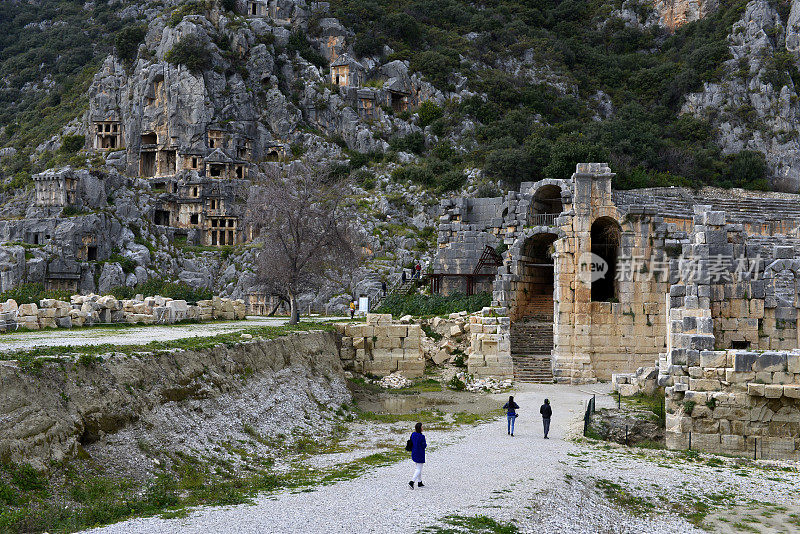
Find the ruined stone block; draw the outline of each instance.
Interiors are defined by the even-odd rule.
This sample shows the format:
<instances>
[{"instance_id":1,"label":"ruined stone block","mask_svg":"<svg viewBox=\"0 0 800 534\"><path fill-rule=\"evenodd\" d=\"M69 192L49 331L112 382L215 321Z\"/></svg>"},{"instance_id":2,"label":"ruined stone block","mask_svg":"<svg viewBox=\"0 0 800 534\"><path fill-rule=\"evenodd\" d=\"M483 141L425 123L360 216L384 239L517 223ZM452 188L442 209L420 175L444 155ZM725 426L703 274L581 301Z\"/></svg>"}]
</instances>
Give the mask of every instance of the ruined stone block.
<instances>
[{"instance_id":1,"label":"ruined stone block","mask_svg":"<svg viewBox=\"0 0 800 534\"><path fill-rule=\"evenodd\" d=\"M392 325L386 328L387 335L391 337L398 337L396 338L406 337L408 333L408 328L404 325Z\"/></svg>"},{"instance_id":2,"label":"ruined stone block","mask_svg":"<svg viewBox=\"0 0 800 534\"><path fill-rule=\"evenodd\" d=\"M718 391L722 388L719 380L702 379L689 379L689 389L695 391Z\"/></svg>"},{"instance_id":3,"label":"ruined stone block","mask_svg":"<svg viewBox=\"0 0 800 534\"><path fill-rule=\"evenodd\" d=\"M751 352L739 352L734 354L733 359L733 363L734 371L739 372L749 372L753 370L753 365L758 357L757 353Z\"/></svg>"},{"instance_id":4,"label":"ruined stone block","mask_svg":"<svg viewBox=\"0 0 800 534\"><path fill-rule=\"evenodd\" d=\"M23 304L18 307L18 315L23 316L38 316L38 308L36 304L32 303Z\"/></svg>"},{"instance_id":5,"label":"ruined stone block","mask_svg":"<svg viewBox=\"0 0 800 534\"><path fill-rule=\"evenodd\" d=\"M800 374L800 354L795 353L787 354L787 373Z\"/></svg>"},{"instance_id":6,"label":"ruined stone block","mask_svg":"<svg viewBox=\"0 0 800 534\"><path fill-rule=\"evenodd\" d=\"M377 325L386 326L391 325L392 319L392 314L380 314L368 313L366 319L366 323L369 325Z\"/></svg>"},{"instance_id":7,"label":"ruined stone block","mask_svg":"<svg viewBox=\"0 0 800 534\"><path fill-rule=\"evenodd\" d=\"M800 385L783 385L783 395L789 398L796 399L800 399Z\"/></svg>"},{"instance_id":8,"label":"ruined stone block","mask_svg":"<svg viewBox=\"0 0 800 534\"><path fill-rule=\"evenodd\" d=\"M766 352L757 356L753 364L752 369L757 372L785 372L787 369L787 354L778 352Z\"/></svg>"},{"instance_id":9,"label":"ruined stone block","mask_svg":"<svg viewBox=\"0 0 800 534\"><path fill-rule=\"evenodd\" d=\"M700 366L704 368L723 368L729 366L727 351L702 351L700 354Z\"/></svg>"}]
</instances>

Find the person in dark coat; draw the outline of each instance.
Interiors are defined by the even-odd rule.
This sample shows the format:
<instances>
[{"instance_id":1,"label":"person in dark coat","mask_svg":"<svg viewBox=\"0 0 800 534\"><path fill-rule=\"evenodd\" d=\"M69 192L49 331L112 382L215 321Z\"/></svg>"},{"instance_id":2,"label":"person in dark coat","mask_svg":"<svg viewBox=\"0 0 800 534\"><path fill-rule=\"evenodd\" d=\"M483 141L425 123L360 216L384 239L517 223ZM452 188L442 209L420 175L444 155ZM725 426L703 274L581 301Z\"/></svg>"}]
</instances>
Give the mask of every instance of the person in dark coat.
<instances>
[{"instance_id":1,"label":"person in dark coat","mask_svg":"<svg viewBox=\"0 0 800 534\"><path fill-rule=\"evenodd\" d=\"M540 413L542 416L544 431L544 439L549 439L548 436L550 424L550 420L552 415L552 409L550 405L549 399L545 399L543 404L540 409Z\"/></svg>"},{"instance_id":2,"label":"person in dark coat","mask_svg":"<svg viewBox=\"0 0 800 534\"><path fill-rule=\"evenodd\" d=\"M411 481L409 481L409 485L412 490L414 489L414 483L416 482L418 487L424 487L421 477L422 469L425 462L425 449L427 445L425 437L422 433L422 423L418 422L415 426L415 430L411 435L410 439L412 443L412 460L415 464L415 470Z\"/></svg>"},{"instance_id":3,"label":"person in dark coat","mask_svg":"<svg viewBox=\"0 0 800 534\"><path fill-rule=\"evenodd\" d=\"M509 396L509 400L502 408L507 411L508 429L508 433L511 437L514 435L514 430L515 420L517 416L516 409L520 408L515 402L513 396Z\"/></svg>"},{"instance_id":4,"label":"person in dark coat","mask_svg":"<svg viewBox=\"0 0 800 534\"><path fill-rule=\"evenodd\" d=\"M382 281L381 284L382 293L385 298L387 291L387 285L385 281Z\"/></svg>"}]
</instances>

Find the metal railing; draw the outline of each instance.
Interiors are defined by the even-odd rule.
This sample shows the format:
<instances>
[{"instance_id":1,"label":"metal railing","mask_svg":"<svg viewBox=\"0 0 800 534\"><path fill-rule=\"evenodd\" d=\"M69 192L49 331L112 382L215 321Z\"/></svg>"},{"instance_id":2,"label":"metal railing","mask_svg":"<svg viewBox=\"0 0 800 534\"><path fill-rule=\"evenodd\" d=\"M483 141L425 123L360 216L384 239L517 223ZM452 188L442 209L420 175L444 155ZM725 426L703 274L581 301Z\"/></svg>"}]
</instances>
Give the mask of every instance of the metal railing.
<instances>
[{"instance_id":1,"label":"metal railing","mask_svg":"<svg viewBox=\"0 0 800 534\"><path fill-rule=\"evenodd\" d=\"M586 436L588 432L592 414L594 414L596 410L596 395L593 395L591 399L588 401L584 416L584 426L583 435Z\"/></svg>"},{"instance_id":2,"label":"metal railing","mask_svg":"<svg viewBox=\"0 0 800 534\"><path fill-rule=\"evenodd\" d=\"M542 214L535 214L531 215L531 222L533 226L555 226L555 219L561 214L551 213L544 213Z\"/></svg>"}]
</instances>

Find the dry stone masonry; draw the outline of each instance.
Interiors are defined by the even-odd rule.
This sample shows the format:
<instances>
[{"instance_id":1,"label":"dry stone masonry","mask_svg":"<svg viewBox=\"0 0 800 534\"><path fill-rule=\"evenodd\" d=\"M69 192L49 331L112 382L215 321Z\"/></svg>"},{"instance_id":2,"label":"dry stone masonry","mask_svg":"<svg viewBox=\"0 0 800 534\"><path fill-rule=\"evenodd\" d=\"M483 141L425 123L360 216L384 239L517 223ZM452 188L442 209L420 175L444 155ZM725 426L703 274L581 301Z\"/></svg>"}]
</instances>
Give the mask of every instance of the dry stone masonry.
<instances>
[{"instance_id":1,"label":"dry stone masonry","mask_svg":"<svg viewBox=\"0 0 800 534\"><path fill-rule=\"evenodd\" d=\"M73 295L69 302L52 299L44 299L39 302L19 305L12 299L0 304L0 331L12 331L22 328L33 330L49 328L66 328L117 323L142 324L171 324L187 320L205 321L218 320L243 320L246 314L244 301L217 297L210 300L203 300L191 305L184 300L179 300L157 296L120 300L110 295L102 296L90 294L88 295Z\"/></svg>"},{"instance_id":2,"label":"dry stone masonry","mask_svg":"<svg viewBox=\"0 0 800 534\"><path fill-rule=\"evenodd\" d=\"M360 324L336 324L338 331L343 334L341 356L346 369L378 376L386 376L398 371L407 378L419 377L423 375L425 366L421 344L422 328L417 324L404 324L392 321L392 314L367 314L366 323Z\"/></svg>"}]
</instances>

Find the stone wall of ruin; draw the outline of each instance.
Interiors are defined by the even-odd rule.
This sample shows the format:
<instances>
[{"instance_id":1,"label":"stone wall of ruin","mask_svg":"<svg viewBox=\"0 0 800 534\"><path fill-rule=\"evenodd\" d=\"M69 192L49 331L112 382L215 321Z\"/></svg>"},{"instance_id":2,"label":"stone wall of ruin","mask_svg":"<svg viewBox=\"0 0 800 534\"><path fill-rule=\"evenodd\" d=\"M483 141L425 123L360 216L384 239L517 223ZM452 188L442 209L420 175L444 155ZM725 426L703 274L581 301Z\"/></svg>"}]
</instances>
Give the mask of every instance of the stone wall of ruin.
<instances>
[{"instance_id":1,"label":"stone wall of ruin","mask_svg":"<svg viewBox=\"0 0 800 534\"><path fill-rule=\"evenodd\" d=\"M469 327L470 341L467 364L469 373L480 378L491 376L496 377L513 378L513 363L511 358L510 341L510 320L507 316L507 309L500 307L485 307L480 312L471 314Z\"/></svg>"},{"instance_id":2,"label":"stone wall of ruin","mask_svg":"<svg viewBox=\"0 0 800 534\"><path fill-rule=\"evenodd\" d=\"M366 323L354 324L336 323L336 328L343 336L342 340L341 357L344 367L349 370L382 377L398 371L408 378L420 377L424 374L425 364L421 343L422 330L420 325L393 323L391 314L367 314Z\"/></svg>"},{"instance_id":3,"label":"stone wall of ruin","mask_svg":"<svg viewBox=\"0 0 800 534\"><path fill-rule=\"evenodd\" d=\"M726 224L725 212L710 211L701 206L695 210L694 230L683 250L684 257L694 260L699 272L681 271L677 282L670 289L667 331L667 351L660 362L658 383L665 387L667 447L673 449L699 449L716 453L753 456L760 458L799 459L800 454L800 353L797 349L797 289L780 296L780 274L789 271L795 276L800 268L800 261L791 258L794 254L792 247L778 246L768 253L746 239L741 225ZM720 269L718 255L731 258L727 264L723 261L724 280L718 279ZM748 345L748 350L729 347L734 343ZM766 266L760 265L764 255L770 260Z\"/></svg>"}]
</instances>

